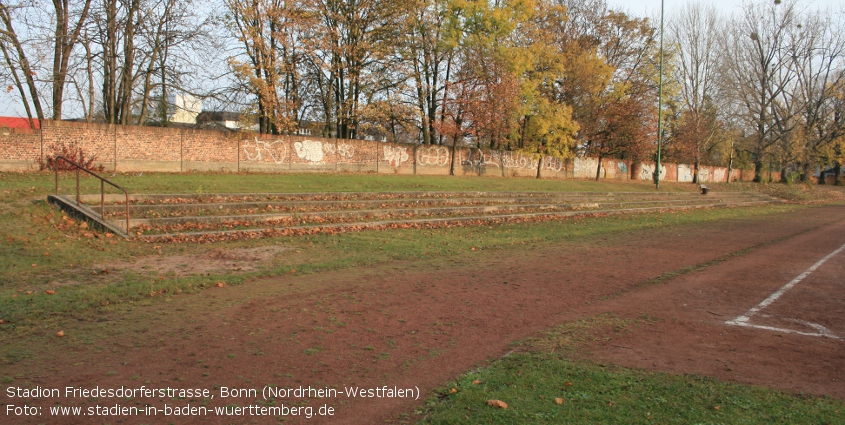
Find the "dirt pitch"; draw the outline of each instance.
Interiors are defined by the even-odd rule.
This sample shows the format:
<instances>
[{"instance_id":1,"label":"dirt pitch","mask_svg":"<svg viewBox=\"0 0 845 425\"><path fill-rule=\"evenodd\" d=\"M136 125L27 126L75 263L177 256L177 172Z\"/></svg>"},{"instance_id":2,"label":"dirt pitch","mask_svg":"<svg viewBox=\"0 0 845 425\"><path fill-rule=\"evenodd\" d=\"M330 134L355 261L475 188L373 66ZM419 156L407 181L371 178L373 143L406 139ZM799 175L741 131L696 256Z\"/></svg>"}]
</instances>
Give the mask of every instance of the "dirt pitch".
<instances>
[{"instance_id":1,"label":"dirt pitch","mask_svg":"<svg viewBox=\"0 0 845 425\"><path fill-rule=\"evenodd\" d=\"M513 342L535 336L558 324L610 312L622 318L650 318L651 326L632 325L627 332L604 336L578 350L577 355L592 360L673 373L706 375L730 381L845 399L845 340L789 333L815 329L809 323L824 326L832 335L845 338L845 252L838 254L751 319L756 324L784 329L780 331L726 325L845 243L845 206L829 206L784 213L764 221L741 219L618 234L588 243L579 241L531 246L519 251L471 251L455 259L384 264L377 267L264 279L236 287L214 288L136 311L125 317L100 317L95 321L67 325L64 339L44 334L26 359L9 366L5 374L24 377L13 385L48 388L93 387L259 388L265 385L328 387L419 387L421 399L312 399L301 402L310 406L332 405L337 413L331 418L286 417L285 423L353 424L415 421L414 411L431 390L470 369L481 366L514 350ZM112 418L110 422L133 423L278 423L275 418L250 416L233 418ZM149 403L200 404L201 400L59 400L28 401L39 406ZM218 396L207 405L255 404L252 397L222 400ZM648 284L655 278L696 265L699 270ZM75 417L47 423L93 423L90 417Z\"/></svg>"}]
</instances>

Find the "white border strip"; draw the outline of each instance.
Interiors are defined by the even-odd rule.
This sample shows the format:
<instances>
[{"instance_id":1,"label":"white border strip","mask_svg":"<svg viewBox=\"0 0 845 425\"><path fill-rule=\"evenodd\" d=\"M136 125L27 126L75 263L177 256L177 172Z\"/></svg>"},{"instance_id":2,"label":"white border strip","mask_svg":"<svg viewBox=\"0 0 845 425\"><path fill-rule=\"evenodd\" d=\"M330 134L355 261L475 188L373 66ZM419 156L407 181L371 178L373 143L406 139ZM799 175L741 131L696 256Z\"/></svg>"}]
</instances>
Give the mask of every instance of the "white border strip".
<instances>
[{"instance_id":1,"label":"white border strip","mask_svg":"<svg viewBox=\"0 0 845 425\"><path fill-rule=\"evenodd\" d=\"M844 244L820 260L764 300L744 314L732 320L724 322L727 324L732 325L761 328L764 329L782 331L804 335L823 336L833 337L839 339L835 335L825 332L815 333L811 333L792 331L785 329L755 325L748 323L751 317L774 302L787 291L799 283L831 258L845 249L845 244Z\"/></svg>"},{"instance_id":2,"label":"white border strip","mask_svg":"<svg viewBox=\"0 0 845 425\"><path fill-rule=\"evenodd\" d=\"M779 332L809 336L826 337L839 340L843 339L824 328L817 333L799 331L788 329L769 326L751 324L746 322L741 322L729 321L725 324L768 330ZM815 328L822 325L806 323L809 326Z\"/></svg>"}]
</instances>

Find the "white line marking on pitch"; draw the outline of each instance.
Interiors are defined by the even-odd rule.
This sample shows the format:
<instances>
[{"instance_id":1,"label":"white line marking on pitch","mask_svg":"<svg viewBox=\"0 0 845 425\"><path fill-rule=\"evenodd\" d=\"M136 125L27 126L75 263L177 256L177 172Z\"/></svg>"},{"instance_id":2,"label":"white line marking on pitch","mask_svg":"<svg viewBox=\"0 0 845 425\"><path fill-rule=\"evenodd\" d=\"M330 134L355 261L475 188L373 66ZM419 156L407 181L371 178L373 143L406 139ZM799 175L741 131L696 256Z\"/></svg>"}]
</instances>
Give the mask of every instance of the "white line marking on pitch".
<instances>
[{"instance_id":1,"label":"white line marking on pitch","mask_svg":"<svg viewBox=\"0 0 845 425\"><path fill-rule=\"evenodd\" d=\"M749 323L750 318L774 302L787 291L796 285L825 263L829 259L845 249L845 245L843 245L820 260L754 307L744 314L732 320L726 322L724 324L763 329L772 330L788 333L813 336L822 336L837 339L841 339L821 325L803 321L796 321L809 326L818 330L818 333L803 332L773 327L756 325Z\"/></svg>"}]
</instances>

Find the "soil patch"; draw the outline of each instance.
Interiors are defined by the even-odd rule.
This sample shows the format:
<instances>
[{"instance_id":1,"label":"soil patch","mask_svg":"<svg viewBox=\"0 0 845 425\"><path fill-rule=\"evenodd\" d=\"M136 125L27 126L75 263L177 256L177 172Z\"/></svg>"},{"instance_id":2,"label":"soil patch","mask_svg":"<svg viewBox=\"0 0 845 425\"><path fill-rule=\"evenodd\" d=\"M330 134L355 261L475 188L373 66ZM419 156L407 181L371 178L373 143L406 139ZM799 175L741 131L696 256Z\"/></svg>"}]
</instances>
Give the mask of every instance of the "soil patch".
<instances>
[{"instance_id":1,"label":"soil patch","mask_svg":"<svg viewBox=\"0 0 845 425\"><path fill-rule=\"evenodd\" d=\"M274 405L334 407L334 417L285 417L285 423L349 424L414 421L413 411L431 390L466 371L511 352L515 341L538 335L559 324L610 312L623 319L646 315L657 318L655 325L633 325L633 331L590 346L591 358L658 370L709 375L729 380L845 398L842 388L829 379L841 377L845 346L841 341L780 336L722 325L725 320L737 316L771 292L774 275L742 274L746 269L789 275L794 269L781 270L773 264L807 268L789 259L796 246L810 248L810 241L843 239L842 207L824 207L767 217L767 221L740 219L622 233L569 242L521 246L519 250L487 252L474 250L453 259L391 264L301 276L291 275L257 280L238 287L212 288L191 296L178 296L113 321L80 324L68 323L62 339L49 334L29 345L25 356L5 367L17 386L60 388L68 386L116 388L121 386L195 388L262 388L267 385L291 388L419 388L421 398L300 397L278 398ZM267 405L258 394L224 399L218 395L214 400L141 398L120 404ZM208 418L179 418L179 423L278 422L274 417ZM655 278L722 258L720 264L654 285ZM115 400L62 399L62 405L115 404ZM685 279L698 278L717 268L730 277L690 283ZM146 423L147 417L122 417L126 423ZM714 368L729 358L730 373ZM36 405L47 406L55 400L25 400Z\"/></svg>"},{"instance_id":2,"label":"soil patch","mask_svg":"<svg viewBox=\"0 0 845 425\"><path fill-rule=\"evenodd\" d=\"M131 271L142 273L175 274L179 276L220 272L254 271L273 259L278 254L293 249L287 246L276 245L252 248L212 249L202 254L178 255L154 255L137 258L132 263L118 262L93 266L96 270Z\"/></svg>"}]
</instances>

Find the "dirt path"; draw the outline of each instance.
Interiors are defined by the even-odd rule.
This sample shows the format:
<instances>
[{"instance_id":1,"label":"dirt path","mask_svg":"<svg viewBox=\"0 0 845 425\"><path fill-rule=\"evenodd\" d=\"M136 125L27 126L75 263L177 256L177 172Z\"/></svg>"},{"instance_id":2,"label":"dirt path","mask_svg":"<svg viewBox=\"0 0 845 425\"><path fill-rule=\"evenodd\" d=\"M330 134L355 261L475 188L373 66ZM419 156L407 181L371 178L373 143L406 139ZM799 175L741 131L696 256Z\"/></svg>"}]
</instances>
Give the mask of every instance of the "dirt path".
<instances>
[{"instance_id":1,"label":"dirt path","mask_svg":"<svg viewBox=\"0 0 845 425\"><path fill-rule=\"evenodd\" d=\"M303 276L284 276L235 287L215 288L116 318L103 317L92 323L69 324L62 340L49 335L35 341L25 359L10 366L3 374L25 376L6 386L61 388L68 386L208 388L217 396L208 406L257 404L254 397L221 399L219 387L259 389L267 385L340 389L348 386L418 388L424 398L428 391L467 370L510 352L512 343L564 322L609 311L626 318L646 314L660 319L653 327L635 327L631 334L589 348L595 358L649 369L710 375L724 379L843 398L843 341L725 326L723 322L741 314L845 241L845 210L841 207L822 207L776 216L765 222L744 219L626 233L595 240L527 246L522 251L470 252L455 260L395 264ZM330 418L287 417L286 423L375 423L401 420L424 401L404 398L349 398L342 396L307 400L281 399L278 404L334 407L336 414ZM72 399L11 400L2 393L2 403L77 406L201 405L200 398ZM841 300L829 300L840 308L821 318L792 310L766 312L823 324L844 334ZM278 423L276 419L257 416L238 417L180 418L176 423ZM724 262L656 285L643 285L654 277L721 258ZM102 423L89 417L51 418L45 410L40 420L9 417L20 422ZM129 423L151 423L147 416L112 418ZM791 300L789 305L816 302ZM827 276L843 276L836 268ZM829 265L843 264L842 255ZM796 291L788 296L810 296Z\"/></svg>"},{"instance_id":2,"label":"dirt path","mask_svg":"<svg viewBox=\"0 0 845 425\"><path fill-rule=\"evenodd\" d=\"M791 391L845 398L845 282L845 249L837 253L772 302L759 310L748 321L749 327L730 326L725 323L746 314L816 263L845 245L845 222L841 221L772 245L693 274L674 279L669 285L647 288L625 297L606 303L605 310L630 314L635 313L627 306L636 305L636 314L646 314L661 319L652 326L633 328L633 332L590 347L593 357L626 366L684 374L706 375L723 380L780 388ZM845 208L831 207L824 211L845 218ZM824 337L802 334L827 334Z\"/></svg>"}]
</instances>

